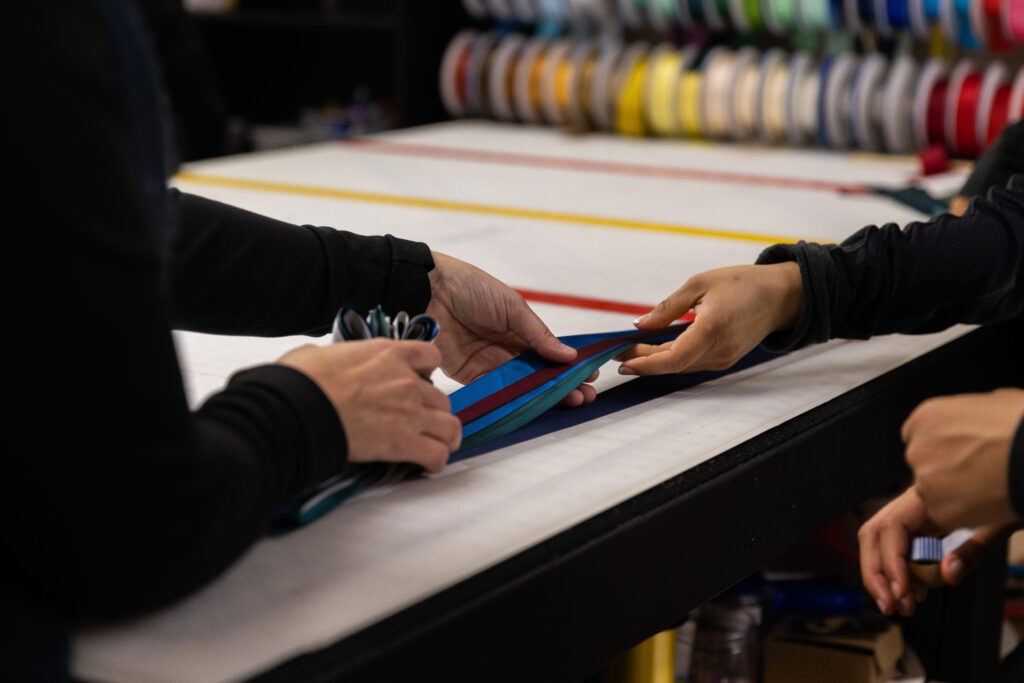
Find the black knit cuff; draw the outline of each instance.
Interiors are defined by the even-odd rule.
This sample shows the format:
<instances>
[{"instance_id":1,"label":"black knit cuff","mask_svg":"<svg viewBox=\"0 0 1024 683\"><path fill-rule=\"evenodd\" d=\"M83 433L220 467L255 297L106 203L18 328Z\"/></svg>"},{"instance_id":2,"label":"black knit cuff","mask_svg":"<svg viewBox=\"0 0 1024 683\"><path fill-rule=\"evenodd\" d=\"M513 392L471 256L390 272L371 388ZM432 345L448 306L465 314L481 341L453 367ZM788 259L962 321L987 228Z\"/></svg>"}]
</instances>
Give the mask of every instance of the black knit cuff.
<instances>
[{"instance_id":1,"label":"black knit cuff","mask_svg":"<svg viewBox=\"0 0 1024 683\"><path fill-rule=\"evenodd\" d=\"M814 303L809 293L813 291L811 283L806 251L803 247L807 243L801 242L797 244L777 244L767 248L758 257L755 264L764 265L795 261L800 269L803 293L801 309L796 322L791 329L776 332L771 334L763 340L762 347L771 352L783 353L807 344L814 312Z\"/></svg>"},{"instance_id":2,"label":"black knit cuff","mask_svg":"<svg viewBox=\"0 0 1024 683\"><path fill-rule=\"evenodd\" d=\"M1024 519L1024 418L1018 425L1011 447L1008 469L1008 481L1009 497L1011 504L1018 516Z\"/></svg>"},{"instance_id":3,"label":"black knit cuff","mask_svg":"<svg viewBox=\"0 0 1024 683\"><path fill-rule=\"evenodd\" d=\"M387 292L382 305L386 313L392 316L399 311L405 311L411 315L416 315L425 311L431 297L431 290L428 273L435 267L430 249L426 244L402 239L387 235L392 251L392 263Z\"/></svg>"}]
</instances>

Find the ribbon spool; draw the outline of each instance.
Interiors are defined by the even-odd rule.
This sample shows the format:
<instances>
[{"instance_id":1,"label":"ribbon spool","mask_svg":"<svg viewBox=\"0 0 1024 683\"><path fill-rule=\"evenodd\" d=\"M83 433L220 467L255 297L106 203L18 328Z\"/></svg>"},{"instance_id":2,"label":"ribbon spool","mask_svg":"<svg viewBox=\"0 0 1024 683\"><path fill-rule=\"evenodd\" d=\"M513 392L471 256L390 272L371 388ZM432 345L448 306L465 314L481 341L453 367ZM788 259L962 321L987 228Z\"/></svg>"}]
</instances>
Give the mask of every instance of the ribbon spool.
<instances>
[{"instance_id":1,"label":"ribbon spool","mask_svg":"<svg viewBox=\"0 0 1024 683\"><path fill-rule=\"evenodd\" d=\"M1024 0L1002 0L1001 13L1001 21L1004 34L1013 42L1018 45L1024 45Z\"/></svg>"},{"instance_id":2,"label":"ribbon spool","mask_svg":"<svg viewBox=\"0 0 1024 683\"><path fill-rule=\"evenodd\" d=\"M533 24L538 18L537 8L532 0L510 0L510 5L516 20L524 24Z\"/></svg>"},{"instance_id":3,"label":"ribbon spool","mask_svg":"<svg viewBox=\"0 0 1024 683\"><path fill-rule=\"evenodd\" d=\"M818 102L821 85L820 71L814 64L809 53L800 51L793 55L789 67L789 81L787 85L787 134L790 144L798 146L803 145L816 134L818 126Z\"/></svg>"},{"instance_id":4,"label":"ribbon spool","mask_svg":"<svg viewBox=\"0 0 1024 683\"><path fill-rule=\"evenodd\" d=\"M696 48L690 47L682 51L677 51L670 45L662 49L657 57L652 58L647 84L646 109L648 113L648 123L655 133L664 136L677 136L684 132L681 119L680 100L683 74L695 58Z\"/></svg>"},{"instance_id":5,"label":"ribbon spool","mask_svg":"<svg viewBox=\"0 0 1024 683\"><path fill-rule=\"evenodd\" d=\"M702 128L708 136L714 138L724 138L730 133L730 125L731 93L729 89L732 82L733 69L736 59L735 53L724 47L713 48L703 63L700 95Z\"/></svg>"},{"instance_id":6,"label":"ribbon spool","mask_svg":"<svg viewBox=\"0 0 1024 683\"><path fill-rule=\"evenodd\" d=\"M830 0L796 0L796 23L797 29L806 32L812 32L826 30L832 27Z\"/></svg>"},{"instance_id":7,"label":"ribbon spool","mask_svg":"<svg viewBox=\"0 0 1024 683\"><path fill-rule=\"evenodd\" d=\"M625 50L623 45L616 40L610 39L601 44L591 83L590 110L590 118L596 129L609 131L614 128L614 109L615 83L620 61L624 58Z\"/></svg>"},{"instance_id":8,"label":"ribbon spool","mask_svg":"<svg viewBox=\"0 0 1024 683\"><path fill-rule=\"evenodd\" d=\"M1024 119L1024 66L1018 72L1017 76L1014 81L1009 99L1007 123L1008 124Z\"/></svg>"},{"instance_id":9,"label":"ribbon spool","mask_svg":"<svg viewBox=\"0 0 1024 683\"><path fill-rule=\"evenodd\" d=\"M676 5L675 0L647 0L646 5L646 15L648 24L656 31L660 33L668 33L671 29L673 24L676 19Z\"/></svg>"},{"instance_id":10,"label":"ribbon spool","mask_svg":"<svg viewBox=\"0 0 1024 683\"><path fill-rule=\"evenodd\" d=\"M482 0L463 0L463 5L467 12L473 17L477 19L484 19L487 17L488 11Z\"/></svg>"},{"instance_id":11,"label":"ribbon spool","mask_svg":"<svg viewBox=\"0 0 1024 683\"><path fill-rule=\"evenodd\" d=\"M499 120L512 121L516 118L514 106L514 76L518 58L525 42L523 37L517 34L511 34L502 38L492 55L490 69L487 78L487 85L492 114Z\"/></svg>"},{"instance_id":12,"label":"ribbon spool","mask_svg":"<svg viewBox=\"0 0 1024 683\"><path fill-rule=\"evenodd\" d=\"M784 36L795 28L795 0L765 0L762 10L762 16L764 24L768 31L776 36Z\"/></svg>"},{"instance_id":13,"label":"ribbon spool","mask_svg":"<svg viewBox=\"0 0 1024 683\"><path fill-rule=\"evenodd\" d=\"M970 18L970 0L941 0L939 6L939 19L946 37L964 47L974 49L981 47L981 42L979 38L974 32Z\"/></svg>"},{"instance_id":14,"label":"ribbon spool","mask_svg":"<svg viewBox=\"0 0 1024 683\"><path fill-rule=\"evenodd\" d=\"M888 72L888 60L880 54L874 53L863 58L857 68L853 78L851 96L851 128L856 146L861 150L876 151L881 148L882 138L882 112L885 101L885 92L883 82Z\"/></svg>"},{"instance_id":15,"label":"ribbon spool","mask_svg":"<svg viewBox=\"0 0 1024 683\"><path fill-rule=\"evenodd\" d=\"M757 86L759 81L758 54L754 48L745 48L736 53L729 91L732 95L729 119L729 126L732 139L739 141L747 140L753 137L760 118Z\"/></svg>"},{"instance_id":16,"label":"ribbon spool","mask_svg":"<svg viewBox=\"0 0 1024 683\"><path fill-rule=\"evenodd\" d=\"M513 78L514 106L516 114L521 121L532 123L540 123L541 76L546 61L545 53L550 44L548 40L538 37L527 40L523 47L516 64Z\"/></svg>"},{"instance_id":17,"label":"ribbon spool","mask_svg":"<svg viewBox=\"0 0 1024 683\"><path fill-rule=\"evenodd\" d=\"M789 77L789 72L784 51L779 48L773 48L763 55L760 65L760 74L757 89L757 102L760 109L760 115L756 121L756 136L762 143L771 144L780 142L785 138L787 123L787 88Z\"/></svg>"},{"instance_id":18,"label":"ribbon spool","mask_svg":"<svg viewBox=\"0 0 1024 683\"><path fill-rule=\"evenodd\" d=\"M913 121L914 86L918 70L915 60L907 55L902 55L893 62L884 90L881 117L883 139L887 150L894 153L903 154L912 152L915 147Z\"/></svg>"},{"instance_id":19,"label":"ribbon spool","mask_svg":"<svg viewBox=\"0 0 1024 683\"><path fill-rule=\"evenodd\" d=\"M569 55L572 45L568 39L561 39L554 42L549 46L540 76L540 109L545 120L552 125L560 126L567 123L568 100L571 96L569 90L572 79L572 64L569 59Z\"/></svg>"},{"instance_id":20,"label":"ribbon spool","mask_svg":"<svg viewBox=\"0 0 1024 683\"><path fill-rule=\"evenodd\" d=\"M947 146L955 156L974 157L980 152L977 140L976 121L982 75L975 70L971 60L964 59L957 64L952 73L946 95L944 122L944 133Z\"/></svg>"},{"instance_id":21,"label":"ribbon spool","mask_svg":"<svg viewBox=\"0 0 1024 683\"><path fill-rule=\"evenodd\" d=\"M703 78L703 64L709 52L705 52L694 57L693 61L684 71L680 79L678 109L681 130L686 136L699 137L704 134L701 94Z\"/></svg>"},{"instance_id":22,"label":"ribbon spool","mask_svg":"<svg viewBox=\"0 0 1024 683\"><path fill-rule=\"evenodd\" d=\"M635 43L627 49L616 75L614 118L615 131L626 135L641 136L648 134L644 118L643 105L644 82L648 58L648 46L644 43Z\"/></svg>"},{"instance_id":23,"label":"ribbon spool","mask_svg":"<svg viewBox=\"0 0 1024 683\"><path fill-rule=\"evenodd\" d=\"M499 41L499 34L495 32L489 32L479 36L473 43L470 52L470 58L466 73L466 111L468 116L480 116L489 117L491 113L489 94L486 84L490 69L493 54Z\"/></svg>"},{"instance_id":24,"label":"ribbon spool","mask_svg":"<svg viewBox=\"0 0 1024 683\"><path fill-rule=\"evenodd\" d=\"M914 37L924 40L930 38L933 18L929 18L926 11L925 0L908 0L908 10L909 28Z\"/></svg>"},{"instance_id":25,"label":"ribbon spool","mask_svg":"<svg viewBox=\"0 0 1024 683\"><path fill-rule=\"evenodd\" d=\"M822 78L823 84L819 101L819 119L818 138L824 146L839 149L849 148L852 140L851 119L851 88L853 76L857 67L858 61L853 55L844 53L825 60L822 65Z\"/></svg>"},{"instance_id":26,"label":"ribbon spool","mask_svg":"<svg viewBox=\"0 0 1024 683\"><path fill-rule=\"evenodd\" d=\"M998 62L993 62L986 70L982 78L977 103L977 112L975 120L975 134L978 151L985 149L999 134L1005 126L1008 115L1009 98L1011 90L1008 77L1008 71L1004 65Z\"/></svg>"},{"instance_id":27,"label":"ribbon spool","mask_svg":"<svg viewBox=\"0 0 1024 683\"><path fill-rule=\"evenodd\" d=\"M848 31L852 33L859 33L864 30L864 26L861 20L859 0L843 0L842 6L843 10L843 21Z\"/></svg>"},{"instance_id":28,"label":"ribbon spool","mask_svg":"<svg viewBox=\"0 0 1024 683\"><path fill-rule=\"evenodd\" d=\"M591 101L594 75L597 62L597 48L593 42L582 42L575 46L570 57L573 65L573 81L570 87L571 95L568 102L568 108L566 112L566 118L569 124L579 129L586 129L592 126L592 106Z\"/></svg>"},{"instance_id":29,"label":"ribbon spool","mask_svg":"<svg viewBox=\"0 0 1024 683\"><path fill-rule=\"evenodd\" d=\"M443 57L440 73L440 88L443 105L452 117L461 117L466 115L465 94L465 77L470 55L470 47L478 35L476 31L466 30L456 35L447 47Z\"/></svg>"},{"instance_id":30,"label":"ribbon spool","mask_svg":"<svg viewBox=\"0 0 1024 683\"><path fill-rule=\"evenodd\" d=\"M643 24L643 18L639 7L635 0L616 0L616 7L618 16L621 21L627 28L635 30L642 28Z\"/></svg>"},{"instance_id":31,"label":"ribbon spool","mask_svg":"<svg viewBox=\"0 0 1024 683\"><path fill-rule=\"evenodd\" d=\"M509 0L485 0L484 3L492 17L500 21L510 21L516 18L513 13Z\"/></svg>"},{"instance_id":32,"label":"ribbon spool","mask_svg":"<svg viewBox=\"0 0 1024 683\"><path fill-rule=\"evenodd\" d=\"M728 23L726 19L728 9L727 0L702 0L701 4L705 24L712 32L722 32L728 30Z\"/></svg>"},{"instance_id":33,"label":"ribbon spool","mask_svg":"<svg viewBox=\"0 0 1024 683\"><path fill-rule=\"evenodd\" d=\"M914 89L912 116L915 144L918 149L924 149L936 143L945 143L944 135L946 96L948 88L948 79L946 67L940 60L932 59L924 64L918 76Z\"/></svg>"}]
</instances>

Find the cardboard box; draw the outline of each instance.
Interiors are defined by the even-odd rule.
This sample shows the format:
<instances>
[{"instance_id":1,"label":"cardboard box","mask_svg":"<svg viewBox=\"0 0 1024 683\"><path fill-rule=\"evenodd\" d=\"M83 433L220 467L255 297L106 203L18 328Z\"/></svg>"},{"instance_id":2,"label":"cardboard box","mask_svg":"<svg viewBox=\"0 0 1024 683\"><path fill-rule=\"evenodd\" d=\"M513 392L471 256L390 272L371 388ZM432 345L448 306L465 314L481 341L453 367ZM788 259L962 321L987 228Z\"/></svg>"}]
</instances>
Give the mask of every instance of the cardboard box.
<instances>
[{"instance_id":1,"label":"cardboard box","mask_svg":"<svg viewBox=\"0 0 1024 683\"><path fill-rule=\"evenodd\" d=\"M774 630L764 642L764 683L870 683L880 683L890 680L896 675L897 663L903 651L903 642L900 626L891 623L885 631L873 633L840 632L833 634L794 632L782 626Z\"/></svg>"}]
</instances>

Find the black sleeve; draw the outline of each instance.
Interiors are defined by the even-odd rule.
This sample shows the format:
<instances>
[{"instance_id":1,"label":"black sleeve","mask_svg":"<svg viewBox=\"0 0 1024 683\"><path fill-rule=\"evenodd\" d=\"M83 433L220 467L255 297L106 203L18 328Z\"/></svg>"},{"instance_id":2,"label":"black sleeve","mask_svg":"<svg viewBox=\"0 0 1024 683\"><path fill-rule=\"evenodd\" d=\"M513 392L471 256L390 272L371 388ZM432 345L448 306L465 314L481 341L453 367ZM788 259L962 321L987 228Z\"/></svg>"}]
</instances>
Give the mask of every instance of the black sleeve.
<instances>
[{"instance_id":1,"label":"black sleeve","mask_svg":"<svg viewBox=\"0 0 1024 683\"><path fill-rule=\"evenodd\" d=\"M1008 477L1009 495L1011 503L1018 516L1024 519L1024 418L1018 426L1011 448Z\"/></svg>"},{"instance_id":2,"label":"black sleeve","mask_svg":"<svg viewBox=\"0 0 1024 683\"><path fill-rule=\"evenodd\" d=\"M837 337L861 339L884 333L925 333L941 330L957 323L985 323L1012 318L1024 309L1024 176L1016 176L1007 187L994 187L986 198L975 200L962 218L944 214L927 223L913 223L902 229L894 224L865 227L837 246L803 242L793 245L772 245L759 256L758 263L799 262L803 284L803 308L794 329L773 334L765 340L765 347L781 351Z\"/></svg>"},{"instance_id":3,"label":"black sleeve","mask_svg":"<svg viewBox=\"0 0 1024 683\"><path fill-rule=\"evenodd\" d=\"M139 136L140 124L161 118L158 105L147 97L146 51L128 4L117 0L57 0L45 3L5 3L0 10L0 56L11 69L4 96L17 106L0 106L0 130L7 166L16 171L2 206L3 297L8 354L4 388L9 407L4 420L4 471L0 481L0 539L5 553L0 568L0 592L76 618L131 614L182 597L222 571L264 532L281 502L340 469L346 458L346 436L331 403L310 378L292 369L270 365L241 373L194 414L188 408L170 331L172 310L218 320L218 304L168 306L165 262L169 259L155 209L166 205L158 136ZM230 249L222 255L225 273L247 268ZM197 263L213 264L212 252Z\"/></svg>"},{"instance_id":4,"label":"black sleeve","mask_svg":"<svg viewBox=\"0 0 1024 683\"><path fill-rule=\"evenodd\" d=\"M977 162L959 194L969 197L973 197L986 194L990 188L997 186L1005 186L1014 174L1024 174L1024 120L1008 125L996 141L982 156Z\"/></svg>"},{"instance_id":5,"label":"black sleeve","mask_svg":"<svg viewBox=\"0 0 1024 683\"><path fill-rule=\"evenodd\" d=\"M172 191L179 228L174 244L171 272L172 322L177 328L216 333L274 336L297 334L324 335L341 305L350 304L365 312L380 303L390 316L402 309L412 315L424 311L431 297L428 273L434 266L428 246L388 236L367 237L325 227L295 226L204 198Z\"/></svg>"}]
</instances>

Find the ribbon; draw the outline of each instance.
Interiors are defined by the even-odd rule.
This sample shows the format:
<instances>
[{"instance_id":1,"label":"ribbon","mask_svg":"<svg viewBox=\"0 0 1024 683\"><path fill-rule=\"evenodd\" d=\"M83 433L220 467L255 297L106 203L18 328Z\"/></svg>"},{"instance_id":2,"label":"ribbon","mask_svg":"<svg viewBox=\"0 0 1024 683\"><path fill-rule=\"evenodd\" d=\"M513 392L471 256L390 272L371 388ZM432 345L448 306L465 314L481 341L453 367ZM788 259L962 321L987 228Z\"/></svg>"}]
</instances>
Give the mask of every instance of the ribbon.
<instances>
[{"instance_id":1,"label":"ribbon","mask_svg":"<svg viewBox=\"0 0 1024 683\"><path fill-rule=\"evenodd\" d=\"M981 74L973 73L965 77L961 86L956 107L955 134L955 151L963 156L974 157L979 153L979 147L977 137L976 120L981 82Z\"/></svg>"}]
</instances>

